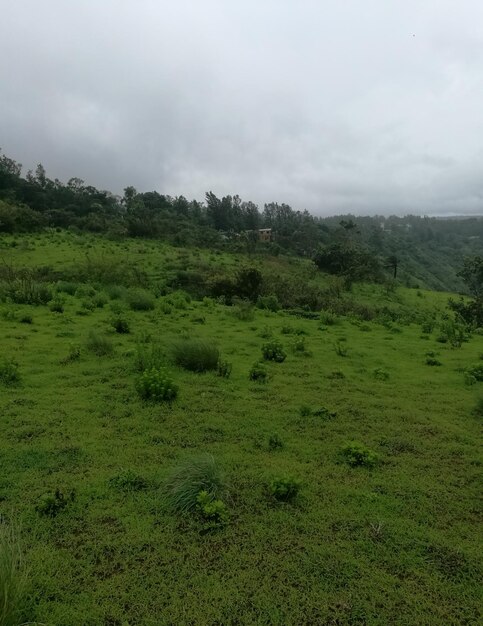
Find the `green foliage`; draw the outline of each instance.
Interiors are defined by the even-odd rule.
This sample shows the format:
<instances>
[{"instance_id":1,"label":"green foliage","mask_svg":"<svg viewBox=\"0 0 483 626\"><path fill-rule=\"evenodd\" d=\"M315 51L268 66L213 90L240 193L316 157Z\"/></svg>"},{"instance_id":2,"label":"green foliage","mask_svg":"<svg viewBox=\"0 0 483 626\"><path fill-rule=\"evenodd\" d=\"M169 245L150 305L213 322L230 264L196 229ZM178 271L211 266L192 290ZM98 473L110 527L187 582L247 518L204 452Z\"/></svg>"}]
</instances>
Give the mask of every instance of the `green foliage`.
<instances>
[{"instance_id":1,"label":"green foliage","mask_svg":"<svg viewBox=\"0 0 483 626\"><path fill-rule=\"evenodd\" d=\"M254 308L253 303L249 300L244 300L239 298L235 298L232 312L235 317L240 320L245 321L252 321L254 318Z\"/></svg>"},{"instance_id":2,"label":"green foliage","mask_svg":"<svg viewBox=\"0 0 483 626\"><path fill-rule=\"evenodd\" d=\"M41 496L35 508L40 515L54 518L69 505L68 504L75 500L75 492L72 491L66 496L57 488L54 493L47 493Z\"/></svg>"},{"instance_id":3,"label":"green foliage","mask_svg":"<svg viewBox=\"0 0 483 626\"><path fill-rule=\"evenodd\" d=\"M151 343L137 340L134 365L134 369L139 372L155 369L158 370L163 368L166 364L166 357L163 347L158 343Z\"/></svg>"},{"instance_id":4,"label":"green foliage","mask_svg":"<svg viewBox=\"0 0 483 626\"><path fill-rule=\"evenodd\" d=\"M427 356L425 361L426 365L431 366L441 366L442 364L439 360L431 356Z\"/></svg>"},{"instance_id":5,"label":"green foliage","mask_svg":"<svg viewBox=\"0 0 483 626\"><path fill-rule=\"evenodd\" d=\"M479 398L478 399L475 406L473 410L473 413L478 417L483 417L483 396Z\"/></svg>"},{"instance_id":6,"label":"green foliage","mask_svg":"<svg viewBox=\"0 0 483 626\"><path fill-rule=\"evenodd\" d=\"M277 296L272 294L273 295L259 296L256 304L257 308L270 311L275 312L279 311L281 307L279 302Z\"/></svg>"},{"instance_id":7,"label":"green foliage","mask_svg":"<svg viewBox=\"0 0 483 626\"><path fill-rule=\"evenodd\" d=\"M114 347L112 341L107 337L100 334L92 328L88 334L86 342L86 348L91 352L98 356L111 356L114 352Z\"/></svg>"},{"instance_id":8,"label":"green foliage","mask_svg":"<svg viewBox=\"0 0 483 626\"><path fill-rule=\"evenodd\" d=\"M472 295L476 298L478 298L483 295L483 256L472 256L464 259L463 267L458 274L464 281L468 287Z\"/></svg>"},{"instance_id":9,"label":"green foliage","mask_svg":"<svg viewBox=\"0 0 483 626\"><path fill-rule=\"evenodd\" d=\"M17 385L21 382L21 377L18 364L14 359L2 357L0 360L0 383L6 386L10 386Z\"/></svg>"},{"instance_id":10,"label":"green foliage","mask_svg":"<svg viewBox=\"0 0 483 626\"><path fill-rule=\"evenodd\" d=\"M0 298L17 304L44 305L48 303L52 298L52 292L49 286L46 284L34 279L32 275L25 271L9 281L0 281Z\"/></svg>"},{"instance_id":11,"label":"green foliage","mask_svg":"<svg viewBox=\"0 0 483 626\"><path fill-rule=\"evenodd\" d=\"M143 476L128 468L127 470L123 470L109 480L109 484L114 488L120 491L129 492L145 490L148 486L148 481Z\"/></svg>"},{"instance_id":12,"label":"green foliage","mask_svg":"<svg viewBox=\"0 0 483 626\"><path fill-rule=\"evenodd\" d=\"M176 512L185 513L196 510L199 504L198 499L200 492L205 492L210 501L218 499L223 494L225 487L223 478L219 468L212 455L201 455L193 458L186 459L173 469L166 481L164 491L168 503Z\"/></svg>"},{"instance_id":13,"label":"green foliage","mask_svg":"<svg viewBox=\"0 0 483 626\"><path fill-rule=\"evenodd\" d=\"M142 399L157 402L171 402L178 396L178 387L165 370L153 369L144 370L138 378L136 384L136 389L139 395Z\"/></svg>"},{"instance_id":14,"label":"green foliage","mask_svg":"<svg viewBox=\"0 0 483 626\"><path fill-rule=\"evenodd\" d=\"M26 579L21 550L16 531L10 526L0 519L0 626L18 626L23 622L22 615L25 603Z\"/></svg>"},{"instance_id":15,"label":"green foliage","mask_svg":"<svg viewBox=\"0 0 483 626\"><path fill-rule=\"evenodd\" d=\"M204 521L204 525L205 529L215 529L226 525L229 519L228 511L224 502L220 499L214 499L212 494L205 490L199 492L196 500L198 509Z\"/></svg>"},{"instance_id":16,"label":"green foliage","mask_svg":"<svg viewBox=\"0 0 483 626\"><path fill-rule=\"evenodd\" d=\"M332 326L339 323L340 319L337 315L330 311L326 310L325 311L321 311L319 317L321 324L325 326Z\"/></svg>"},{"instance_id":17,"label":"green foliage","mask_svg":"<svg viewBox=\"0 0 483 626\"><path fill-rule=\"evenodd\" d=\"M310 411L313 416L322 418L324 420L330 420L334 419L337 415L337 412L335 411L330 410L325 407L321 407Z\"/></svg>"},{"instance_id":18,"label":"green foliage","mask_svg":"<svg viewBox=\"0 0 483 626\"><path fill-rule=\"evenodd\" d=\"M56 291L60 293L65 293L69 295L74 296L79 286L77 283L66 281L59 281L56 285Z\"/></svg>"},{"instance_id":19,"label":"green foliage","mask_svg":"<svg viewBox=\"0 0 483 626\"><path fill-rule=\"evenodd\" d=\"M176 365L190 371L201 372L213 370L217 369L220 358L220 353L218 347L208 340L193 338L191 339L180 339L173 342L171 346L171 355L173 360Z\"/></svg>"},{"instance_id":20,"label":"green foliage","mask_svg":"<svg viewBox=\"0 0 483 626\"><path fill-rule=\"evenodd\" d=\"M268 380L268 372L265 366L261 363L257 361L251 368L249 372L249 380L255 381L261 383L266 383Z\"/></svg>"},{"instance_id":21,"label":"green foliage","mask_svg":"<svg viewBox=\"0 0 483 626\"><path fill-rule=\"evenodd\" d=\"M219 360L217 366L217 375L223 378L228 378L231 376L232 370L232 364L228 362L223 360Z\"/></svg>"},{"instance_id":22,"label":"green foliage","mask_svg":"<svg viewBox=\"0 0 483 626\"><path fill-rule=\"evenodd\" d=\"M284 447L284 443L282 439L277 433L274 433L269 436L268 441L268 449L273 451L274 450L280 449Z\"/></svg>"},{"instance_id":23,"label":"green foliage","mask_svg":"<svg viewBox=\"0 0 483 626\"><path fill-rule=\"evenodd\" d=\"M477 381L483 381L483 363L477 363L473 365L468 367L465 371L468 375L473 377Z\"/></svg>"},{"instance_id":24,"label":"green foliage","mask_svg":"<svg viewBox=\"0 0 483 626\"><path fill-rule=\"evenodd\" d=\"M292 349L293 352L297 354L302 354L306 356L311 356L311 352L308 348L306 344L306 340L305 337L298 337L293 341L291 345Z\"/></svg>"},{"instance_id":25,"label":"green foliage","mask_svg":"<svg viewBox=\"0 0 483 626\"><path fill-rule=\"evenodd\" d=\"M126 334L130 333L130 327L129 322L126 318L119 316L112 318L110 323L116 332L120 334Z\"/></svg>"},{"instance_id":26,"label":"green foliage","mask_svg":"<svg viewBox=\"0 0 483 626\"><path fill-rule=\"evenodd\" d=\"M385 381L389 379L389 372L382 368L378 367L373 370L373 376L376 380Z\"/></svg>"},{"instance_id":27,"label":"green foliage","mask_svg":"<svg viewBox=\"0 0 483 626\"><path fill-rule=\"evenodd\" d=\"M32 324L33 322L33 318L31 314L25 313L19 317L19 322L23 324Z\"/></svg>"},{"instance_id":28,"label":"green foliage","mask_svg":"<svg viewBox=\"0 0 483 626\"><path fill-rule=\"evenodd\" d=\"M329 373L327 376L328 379L337 380L341 380L346 378L346 376L344 372L339 369L336 369Z\"/></svg>"},{"instance_id":29,"label":"green foliage","mask_svg":"<svg viewBox=\"0 0 483 626\"><path fill-rule=\"evenodd\" d=\"M153 310L155 307L155 299L152 293L146 290L142 289L131 289L127 294L126 299L130 308L135 311L144 311Z\"/></svg>"},{"instance_id":30,"label":"green foliage","mask_svg":"<svg viewBox=\"0 0 483 626\"><path fill-rule=\"evenodd\" d=\"M49 308L51 312L54 312L62 314L64 311L64 306L65 302L61 297L57 296L49 303Z\"/></svg>"},{"instance_id":31,"label":"green foliage","mask_svg":"<svg viewBox=\"0 0 483 626\"><path fill-rule=\"evenodd\" d=\"M262 345L262 355L264 360L272 361L280 363L285 361L287 355L282 344L276 340L272 340Z\"/></svg>"},{"instance_id":32,"label":"green foliage","mask_svg":"<svg viewBox=\"0 0 483 626\"><path fill-rule=\"evenodd\" d=\"M291 476L282 476L274 479L269 486L269 491L272 497L281 502L293 502L299 493L301 488L301 482L293 477Z\"/></svg>"},{"instance_id":33,"label":"green foliage","mask_svg":"<svg viewBox=\"0 0 483 626\"><path fill-rule=\"evenodd\" d=\"M348 354L348 350L346 346L345 347L341 341L342 340L337 340L334 344L334 348L337 355L342 357L346 357Z\"/></svg>"},{"instance_id":34,"label":"green foliage","mask_svg":"<svg viewBox=\"0 0 483 626\"><path fill-rule=\"evenodd\" d=\"M371 450L363 444L354 441L346 444L341 450L341 454L346 463L352 467L362 467L373 468L379 461L379 457L376 452Z\"/></svg>"},{"instance_id":35,"label":"green foliage","mask_svg":"<svg viewBox=\"0 0 483 626\"><path fill-rule=\"evenodd\" d=\"M69 346L69 352L67 356L60 360L61 364L65 365L72 362L80 360L81 354L81 348L78 344L73 344Z\"/></svg>"}]
</instances>

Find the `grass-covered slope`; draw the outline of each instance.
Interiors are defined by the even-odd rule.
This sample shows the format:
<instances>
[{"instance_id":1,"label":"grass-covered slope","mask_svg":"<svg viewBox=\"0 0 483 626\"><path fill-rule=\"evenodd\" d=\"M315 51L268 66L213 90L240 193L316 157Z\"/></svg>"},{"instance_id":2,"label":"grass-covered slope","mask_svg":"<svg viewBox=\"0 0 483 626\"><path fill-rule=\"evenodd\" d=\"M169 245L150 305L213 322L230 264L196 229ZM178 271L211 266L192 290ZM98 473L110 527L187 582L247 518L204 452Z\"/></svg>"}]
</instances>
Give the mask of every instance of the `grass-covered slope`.
<instances>
[{"instance_id":1,"label":"grass-covered slope","mask_svg":"<svg viewBox=\"0 0 483 626\"><path fill-rule=\"evenodd\" d=\"M420 625L477 624L480 564L478 551L479 419L475 411L483 386L464 371L482 363L483 336L475 334L458 348L439 341L444 328L442 294L401 290L387 293L370 286L357 288L353 297L368 307L384 296L395 308L425 310L427 322L403 324L380 315L375 322L326 312L312 318L190 299L178 292L158 297L96 285L78 284L74 296L64 291L53 298L60 306L1 305L0 328L3 377L0 383L0 513L7 522L13 522L20 537L27 582L17 624L30 620L55 626L233 624L323 624ZM184 474L175 468L198 457L217 466L216 498L224 504L223 514L203 512L199 503L185 515L174 508L169 489ZM7 262L32 266L49 265L60 270L84 259L63 235L10 249ZM200 373L176 366L173 360L186 337L219 349L224 367ZM140 397L140 371L159 368L178 394L171 402L153 402ZM184 252L140 246L136 253L156 281L166 272L158 265ZM262 346L280 342L287 358L280 362L262 360ZM267 380L249 380L249 373L260 360ZM300 488L293 500L284 497L287 482ZM100 241L91 243L110 253L115 244ZM222 260L228 267L238 261L227 257ZM280 260L280 273L291 269Z\"/></svg>"}]
</instances>

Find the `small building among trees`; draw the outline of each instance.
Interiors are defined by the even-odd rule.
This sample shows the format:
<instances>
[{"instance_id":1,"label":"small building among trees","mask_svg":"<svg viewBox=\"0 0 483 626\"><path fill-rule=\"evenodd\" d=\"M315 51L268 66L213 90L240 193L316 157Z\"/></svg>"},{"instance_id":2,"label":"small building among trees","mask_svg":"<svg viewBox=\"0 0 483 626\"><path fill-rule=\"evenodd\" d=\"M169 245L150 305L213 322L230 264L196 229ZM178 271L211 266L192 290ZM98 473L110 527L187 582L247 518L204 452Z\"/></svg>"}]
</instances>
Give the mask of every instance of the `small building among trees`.
<instances>
[{"instance_id":1,"label":"small building among trees","mask_svg":"<svg viewBox=\"0 0 483 626\"><path fill-rule=\"evenodd\" d=\"M272 240L272 230L273 229L269 228L258 229L258 240L261 242L271 242Z\"/></svg>"}]
</instances>

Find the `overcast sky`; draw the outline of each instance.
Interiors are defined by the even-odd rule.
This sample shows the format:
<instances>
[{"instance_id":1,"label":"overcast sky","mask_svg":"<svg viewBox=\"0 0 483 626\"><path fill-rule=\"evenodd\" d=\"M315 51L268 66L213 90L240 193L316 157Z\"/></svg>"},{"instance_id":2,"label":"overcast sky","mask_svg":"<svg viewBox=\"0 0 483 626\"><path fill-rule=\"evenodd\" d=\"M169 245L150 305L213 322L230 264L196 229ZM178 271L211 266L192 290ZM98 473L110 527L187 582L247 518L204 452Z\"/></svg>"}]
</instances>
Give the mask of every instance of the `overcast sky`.
<instances>
[{"instance_id":1,"label":"overcast sky","mask_svg":"<svg viewBox=\"0 0 483 626\"><path fill-rule=\"evenodd\" d=\"M483 213L483 0L0 0L0 146L5 154L24 164L24 172L42 161L49 177L66 181L75 175L98 187L120 193L126 185L202 200L209 189L218 195L237 194L260 205L274 200L319 214L347 213Z\"/></svg>"}]
</instances>

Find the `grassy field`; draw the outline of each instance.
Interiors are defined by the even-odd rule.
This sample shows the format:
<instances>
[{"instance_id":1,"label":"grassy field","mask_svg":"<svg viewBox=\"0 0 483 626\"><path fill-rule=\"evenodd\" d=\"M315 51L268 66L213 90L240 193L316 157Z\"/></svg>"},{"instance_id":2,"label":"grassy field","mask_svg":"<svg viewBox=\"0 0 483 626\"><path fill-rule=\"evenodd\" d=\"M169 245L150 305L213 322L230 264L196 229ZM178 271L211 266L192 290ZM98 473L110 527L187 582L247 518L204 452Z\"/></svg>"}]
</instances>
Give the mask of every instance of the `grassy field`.
<instances>
[{"instance_id":1,"label":"grassy field","mask_svg":"<svg viewBox=\"0 0 483 626\"><path fill-rule=\"evenodd\" d=\"M0 304L1 355L4 378L0 385L0 511L5 525L14 526L22 550L27 588L16 624L28 621L56 626L213 625L479 625L481 566L478 551L478 493L481 486L480 418L475 411L483 386L464 374L467 368L483 363L483 335L475 333L458 348L439 341L447 294L401 289L388 293L375 286L355 287L355 297L369 305L379 299L428 312L430 327L384 319L369 321L323 313L311 320L286 313L223 305L211 299L193 300L179 292L158 296L93 283L60 292L50 305ZM237 257L171 248L151 242L118 242L56 233L4 240L1 256L5 264L64 268L85 262L87 252L128 258L146 270L153 286L173 266L195 262L236 268ZM202 455L215 461L222 474L224 518L203 514L199 504L192 513L177 513L167 496L166 481L175 468ZM185 370L172 362L173 347L190 337L219 348L222 360L232 365L231 376ZM163 365L179 392L172 402L151 402L140 397L136 384L148 360ZM266 381L248 379L252 366L262 360L262 346L279 341L287 355L283 362L263 361ZM266 259L281 272L299 271L298 261ZM273 483L284 478L298 494L283 500ZM125 333L115 332L115 320L123 320ZM142 295L148 302L143 310L135 310Z\"/></svg>"}]
</instances>

